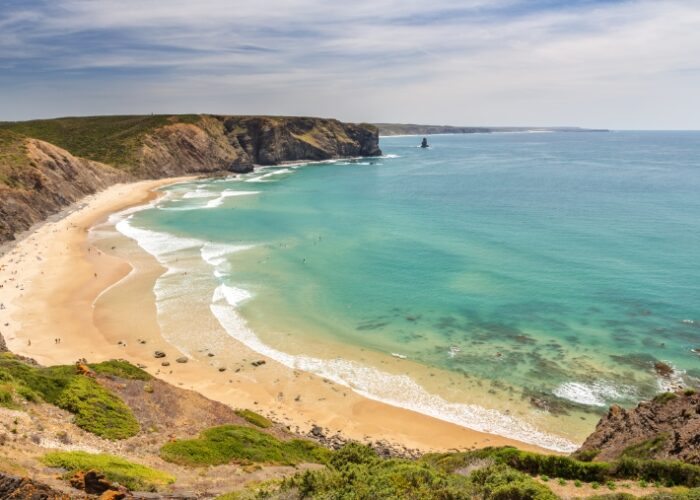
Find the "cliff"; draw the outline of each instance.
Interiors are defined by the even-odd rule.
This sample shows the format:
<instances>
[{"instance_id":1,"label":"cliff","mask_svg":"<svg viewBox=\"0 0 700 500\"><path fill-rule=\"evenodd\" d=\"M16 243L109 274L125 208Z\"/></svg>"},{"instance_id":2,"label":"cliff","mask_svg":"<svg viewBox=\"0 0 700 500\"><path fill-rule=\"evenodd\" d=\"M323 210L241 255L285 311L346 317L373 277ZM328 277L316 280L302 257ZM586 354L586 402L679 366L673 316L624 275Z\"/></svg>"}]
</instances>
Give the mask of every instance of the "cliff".
<instances>
[{"instance_id":1,"label":"cliff","mask_svg":"<svg viewBox=\"0 0 700 500\"><path fill-rule=\"evenodd\" d=\"M13 239L16 234L85 196L118 182L192 174L251 171L256 164L267 165L289 161L322 160L341 157L381 155L378 145L378 130L373 125L344 123L331 119L287 117L187 115L157 116L130 116L67 118L0 124L0 243Z\"/></svg>"},{"instance_id":2,"label":"cliff","mask_svg":"<svg viewBox=\"0 0 700 500\"><path fill-rule=\"evenodd\" d=\"M616 405L612 406L607 414L601 419L593 433L585 441L577 454L588 454L598 460L608 461L624 457L647 459L677 459L700 466L700 395L693 390L689 390L661 394L650 401L641 402L635 409L626 410Z\"/></svg>"}]
</instances>

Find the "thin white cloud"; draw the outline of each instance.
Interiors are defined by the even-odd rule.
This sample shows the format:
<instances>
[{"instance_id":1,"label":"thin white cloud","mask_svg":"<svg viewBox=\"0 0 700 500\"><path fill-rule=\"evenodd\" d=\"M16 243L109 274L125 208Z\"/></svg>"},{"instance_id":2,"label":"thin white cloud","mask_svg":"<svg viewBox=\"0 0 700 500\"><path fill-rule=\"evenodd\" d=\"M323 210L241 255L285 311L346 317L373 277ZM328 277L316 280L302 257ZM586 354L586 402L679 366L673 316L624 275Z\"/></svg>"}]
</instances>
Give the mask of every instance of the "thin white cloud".
<instances>
[{"instance_id":1,"label":"thin white cloud","mask_svg":"<svg viewBox=\"0 0 700 500\"><path fill-rule=\"evenodd\" d=\"M578 6L535 10L524 0L480 1L435 0L429 4L423 1L365 0L348 3L307 0L245 2L173 0L57 0L42 9L27 7L0 17L0 67L22 66L22 61L38 61L35 74L30 66L0 79L7 91L0 95L0 104L13 118L47 114L16 105L38 92L62 98L50 107L52 114L72 114L105 108L109 112L194 111L334 115L344 119L475 124L571 124L625 128L700 128L700 111L692 90L700 87L697 54L700 48L700 3L686 0L582 3ZM93 93L84 90L98 83L104 91ZM157 109L140 109L144 102Z\"/></svg>"}]
</instances>

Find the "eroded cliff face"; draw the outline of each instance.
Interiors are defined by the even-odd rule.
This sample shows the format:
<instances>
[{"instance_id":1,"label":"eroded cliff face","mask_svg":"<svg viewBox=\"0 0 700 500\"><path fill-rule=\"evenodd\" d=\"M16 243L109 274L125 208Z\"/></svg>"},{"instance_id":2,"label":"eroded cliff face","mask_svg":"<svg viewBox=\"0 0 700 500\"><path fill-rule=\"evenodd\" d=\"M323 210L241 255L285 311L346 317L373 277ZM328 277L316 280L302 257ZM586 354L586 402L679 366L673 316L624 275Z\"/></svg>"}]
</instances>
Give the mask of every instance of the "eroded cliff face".
<instances>
[{"instance_id":1,"label":"eroded cliff face","mask_svg":"<svg viewBox=\"0 0 700 500\"><path fill-rule=\"evenodd\" d=\"M606 416L601 419L594 432L585 441L578 453L583 452L596 453L595 460L612 460L625 456L636 458L661 459L678 459L695 464L700 465L700 394L692 390L686 390L673 393L662 394L650 401L641 402L635 409L626 410L616 405L612 406Z\"/></svg>"},{"instance_id":2,"label":"eroded cliff face","mask_svg":"<svg viewBox=\"0 0 700 500\"><path fill-rule=\"evenodd\" d=\"M15 234L24 230L83 197L103 189L112 184L127 180L129 175L107 165L76 157L64 150L48 143L34 139L23 139L17 146L18 152L11 167L5 169L5 183L0 183L0 243L13 238Z\"/></svg>"},{"instance_id":3,"label":"eroded cliff face","mask_svg":"<svg viewBox=\"0 0 700 500\"><path fill-rule=\"evenodd\" d=\"M376 156L381 154L378 144L378 131L374 126L342 123L336 120L311 118L263 117L218 117L225 129L225 133L232 145L240 146L245 153L247 162L264 165L276 164L284 161L321 160L342 157L365 156Z\"/></svg>"},{"instance_id":4,"label":"eroded cliff face","mask_svg":"<svg viewBox=\"0 0 700 500\"><path fill-rule=\"evenodd\" d=\"M170 117L153 126L148 125L156 121L152 117L130 118L127 126L122 117L115 117L114 123L106 122L110 117L101 118L101 125L110 135L97 135L87 119L71 119L55 127L51 120L15 126L25 135L17 134L10 124L4 124L0 131L0 243L14 238L16 234L85 196L118 182L185 175L252 171L255 164L268 165L290 161L321 160L343 157L372 156L380 155L377 127L364 124L349 124L330 119L288 117L222 116L203 115L179 119L178 115ZM63 139L90 131L92 143L87 148L92 161L50 143L26 135L35 130L38 135ZM114 146L104 158L100 157L101 146L105 144ZM123 155L116 155L114 151L123 151ZM137 133L132 132L139 125Z\"/></svg>"}]
</instances>

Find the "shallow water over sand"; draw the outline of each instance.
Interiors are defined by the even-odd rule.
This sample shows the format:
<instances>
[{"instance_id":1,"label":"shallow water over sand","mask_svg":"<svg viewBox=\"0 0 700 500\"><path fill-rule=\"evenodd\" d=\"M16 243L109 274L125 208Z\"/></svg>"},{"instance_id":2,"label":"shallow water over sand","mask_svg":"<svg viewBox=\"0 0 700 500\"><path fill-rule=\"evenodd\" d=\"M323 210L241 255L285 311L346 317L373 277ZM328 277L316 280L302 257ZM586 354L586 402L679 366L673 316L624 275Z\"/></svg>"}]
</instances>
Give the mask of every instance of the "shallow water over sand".
<instances>
[{"instance_id":1,"label":"shallow water over sand","mask_svg":"<svg viewBox=\"0 0 700 500\"><path fill-rule=\"evenodd\" d=\"M155 206L124 216L116 226L169 268L155 288L161 324L173 342L195 347L197 330L217 320L228 334L284 364L320 374L366 395L463 425L563 450L582 439L592 428L600 411L613 402L629 405L668 386L698 382L700 358L690 350L700 345L700 133L550 133L434 136L430 150L419 149L417 137L383 138L384 158L267 168L249 175L173 186ZM653 367L659 359L677 369L671 378L658 377Z\"/></svg>"}]
</instances>

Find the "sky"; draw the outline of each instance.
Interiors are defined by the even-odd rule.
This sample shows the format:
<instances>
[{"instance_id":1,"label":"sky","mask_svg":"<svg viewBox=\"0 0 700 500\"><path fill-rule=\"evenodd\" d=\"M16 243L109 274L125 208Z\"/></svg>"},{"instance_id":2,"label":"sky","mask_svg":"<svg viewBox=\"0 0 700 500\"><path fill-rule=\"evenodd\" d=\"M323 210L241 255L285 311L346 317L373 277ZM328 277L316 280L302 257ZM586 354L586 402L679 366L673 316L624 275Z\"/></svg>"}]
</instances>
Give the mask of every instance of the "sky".
<instances>
[{"instance_id":1,"label":"sky","mask_svg":"<svg viewBox=\"0 0 700 500\"><path fill-rule=\"evenodd\" d=\"M575 126L621 129L700 129L700 0L333 0L0 0L0 120L20 120L44 117L108 114L185 113L308 115L339 118L348 121L421 123L472 126Z\"/></svg>"}]
</instances>

